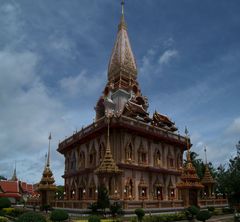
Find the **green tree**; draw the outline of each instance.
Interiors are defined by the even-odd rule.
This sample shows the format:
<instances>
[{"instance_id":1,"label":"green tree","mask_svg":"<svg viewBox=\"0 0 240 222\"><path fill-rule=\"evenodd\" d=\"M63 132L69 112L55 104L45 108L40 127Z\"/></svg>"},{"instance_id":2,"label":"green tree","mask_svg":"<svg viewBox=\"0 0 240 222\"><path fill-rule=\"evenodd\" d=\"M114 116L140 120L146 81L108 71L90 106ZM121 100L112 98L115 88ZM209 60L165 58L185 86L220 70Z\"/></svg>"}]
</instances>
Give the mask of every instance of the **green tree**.
<instances>
[{"instance_id":1,"label":"green tree","mask_svg":"<svg viewBox=\"0 0 240 222\"><path fill-rule=\"evenodd\" d=\"M226 170L224 166L220 165L218 169L217 176L217 192L219 192L223 194L227 194L230 204L235 205L239 205L240 203L240 185L239 187L240 181L240 140L236 146L237 150L236 156L230 159L229 162L227 169Z\"/></svg>"},{"instance_id":2,"label":"green tree","mask_svg":"<svg viewBox=\"0 0 240 222\"><path fill-rule=\"evenodd\" d=\"M110 204L109 196L107 188L104 186L100 186L98 189L98 191L97 204L100 209L102 209L102 210L105 215L105 209L108 208L109 208Z\"/></svg>"},{"instance_id":3,"label":"green tree","mask_svg":"<svg viewBox=\"0 0 240 222\"><path fill-rule=\"evenodd\" d=\"M4 208L8 208L11 207L11 203L9 199L4 197L3 197L1 198L0 199L0 210Z\"/></svg>"},{"instance_id":4,"label":"green tree","mask_svg":"<svg viewBox=\"0 0 240 222\"><path fill-rule=\"evenodd\" d=\"M190 156L192 163L196 170L196 172L199 178L202 179L204 175L205 169L205 164L202 159L198 158L199 156L196 152L190 151ZM209 162L208 165L210 171L213 177L214 178L215 178L217 173L215 168L213 166L211 162ZM186 159L184 164L188 163Z\"/></svg>"},{"instance_id":5,"label":"green tree","mask_svg":"<svg viewBox=\"0 0 240 222\"><path fill-rule=\"evenodd\" d=\"M1 175L0 176L0 180L7 180L7 178Z\"/></svg>"},{"instance_id":6,"label":"green tree","mask_svg":"<svg viewBox=\"0 0 240 222\"><path fill-rule=\"evenodd\" d=\"M57 185L56 195L56 199L63 200L64 198L64 186L60 185L58 187Z\"/></svg>"}]
</instances>

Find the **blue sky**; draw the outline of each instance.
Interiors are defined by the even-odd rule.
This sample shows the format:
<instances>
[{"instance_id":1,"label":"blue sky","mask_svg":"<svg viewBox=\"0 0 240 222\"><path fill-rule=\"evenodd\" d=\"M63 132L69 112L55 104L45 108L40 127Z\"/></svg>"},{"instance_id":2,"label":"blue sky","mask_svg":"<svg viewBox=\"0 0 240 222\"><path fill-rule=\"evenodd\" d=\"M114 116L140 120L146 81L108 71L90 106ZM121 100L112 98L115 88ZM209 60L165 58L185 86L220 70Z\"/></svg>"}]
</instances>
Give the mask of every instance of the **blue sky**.
<instances>
[{"instance_id":1,"label":"blue sky","mask_svg":"<svg viewBox=\"0 0 240 222\"><path fill-rule=\"evenodd\" d=\"M61 155L56 152L58 142L78 129L91 123L95 115L94 107L106 83L108 62L115 39L121 11L120 0L41 0L36 1L26 0L17 1L11 0L0 0L0 105L0 174L10 178L16 159L19 178L30 182L39 182L44 164L44 158L48 144L48 134L52 131L52 169L58 184L64 183L61 177L64 170L64 161ZM240 4L238 0L227 1L219 0L147 0L126 0L125 13L129 36L138 67L138 78L143 94L148 97L150 105L149 109L150 113L156 110L171 117L179 128L180 133L184 133L184 127L188 126L193 144L192 149L204 157L203 148L207 146L208 160L213 162L216 167L221 163L226 163L229 158L235 154L235 145L240 138L240 106L239 102L240 86L240 16L239 12Z\"/></svg>"}]
</instances>

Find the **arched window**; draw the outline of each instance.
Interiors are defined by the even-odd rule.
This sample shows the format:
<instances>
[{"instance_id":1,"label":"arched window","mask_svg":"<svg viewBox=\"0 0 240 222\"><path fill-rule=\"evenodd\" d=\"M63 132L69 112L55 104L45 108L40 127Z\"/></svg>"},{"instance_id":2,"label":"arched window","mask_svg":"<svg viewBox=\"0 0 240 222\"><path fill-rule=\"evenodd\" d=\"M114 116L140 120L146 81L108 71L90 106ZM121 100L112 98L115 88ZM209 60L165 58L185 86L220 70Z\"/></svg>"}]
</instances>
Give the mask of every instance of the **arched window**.
<instances>
[{"instance_id":1,"label":"arched window","mask_svg":"<svg viewBox=\"0 0 240 222\"><path fill-rule=\"evenodd\" d=\"M103 144L101 143L99 147L98 154L99 152L99 161L101 162L104 157L105 152L105 148Z\"/></svg>"},{"instance_id":2,"label":"arched window","mask_svg":"<svg viewBox=\"0 0 240 222\"><path fill-rule=\"evenodd\" d=\"M70 170L74 171L75 169L76 171L76 157L75 152L73 152L71 157L70 166Z\"/></svg>"},{"instance_id":3,"label":"arched window","mask_svg":"<svg viewBox=\"0 0 240 222\"><path fill-rule=\"evenodd\" d=\"M131 180L130 177L126 183L125 187L124 188L124 198L127 199L133 199L134 189L132 178Z\"/></svg>"},{"instance_id":4,"label":"arched window","mask_svg":"<svg viewBox=\"0 0 240 222\"><path fill-rule=\"evenodd\" d=\"M91 166L95 166L96 164L96 151L93 145L92 147L89 154L89 165Z\"/></svg>"},{"instance_id":5,"label":"arched window","mask_svg":"<svg viewBox=\"0 0 240 222\"><path fill-rule=\"evenodd\" d=\"M85 168L85 153L82 151L80 151L79 156L79 167L80 169Z\"/></svg>"},{"instance_id":6,"label":"arched window","mask_svg":"<svg viewBox=\"0 0 240 222\"><path fill-rule=\"evenodd\" d=\"M138 151L138 160L139 164L145 164L143 165L147 164L147 153L142 144L141 144Z\"/></svg>"},{"instance_id":7,"label":"arched window","mask_svg":"<svg viewBox=\"0 0 240 222\"><path fill-rule=\"evenodd\" d=\"M132 162L133 160L133 147L131 143L130 142L126 149L126 156L125 154L126 158L127 163L128 162Z\"/></svg>"},{"instance_id":8,"label":"arched window","mask_svg":"<svg viewBox=\"0 0 240 222\"><path fill-rule=\"evenodd\" d=\"M161 160L161 154L159 150L158 149L155 151L154 158L154 165L158 167L160 167L162 163Z\"/></svg>"}]
</instances>

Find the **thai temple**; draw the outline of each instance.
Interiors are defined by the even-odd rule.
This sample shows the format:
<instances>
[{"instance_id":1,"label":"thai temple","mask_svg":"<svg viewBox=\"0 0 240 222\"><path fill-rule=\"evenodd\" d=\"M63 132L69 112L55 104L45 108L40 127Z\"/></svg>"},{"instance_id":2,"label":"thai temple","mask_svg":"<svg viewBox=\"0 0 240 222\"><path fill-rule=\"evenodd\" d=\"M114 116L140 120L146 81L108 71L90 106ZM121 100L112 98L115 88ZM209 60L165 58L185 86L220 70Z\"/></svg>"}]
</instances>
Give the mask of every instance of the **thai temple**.
<instances>
[{"instance_id":1,"label":"thai temple","mask_svg":"<svg viewBox=\"0 0 240 222\"><path fill-rule=\"evenodd\" d=\"M124 204L124 208L135 208L140 207L153 208L190 205L197 204L199 192L203 187L191 162L189 151L191 144L188 135L181 135L177 132L178 128L169 117L156 111L151 116L148 111L148 98L142 94L138 79L138 72L137 65L128 35L127 24L124 17L124 4L122 1L122 11L115 42L109 61L106 85L96 103L95 110L96 114L94 122L60 142L57 150L65 157L64 183L65 189L65 200L57 206L62 207L84 208L96 200L99 186L106 186L110 199L120 201ZM183 168L183 154L187 149L187 164Z\"/></svg>"}]
</instances>

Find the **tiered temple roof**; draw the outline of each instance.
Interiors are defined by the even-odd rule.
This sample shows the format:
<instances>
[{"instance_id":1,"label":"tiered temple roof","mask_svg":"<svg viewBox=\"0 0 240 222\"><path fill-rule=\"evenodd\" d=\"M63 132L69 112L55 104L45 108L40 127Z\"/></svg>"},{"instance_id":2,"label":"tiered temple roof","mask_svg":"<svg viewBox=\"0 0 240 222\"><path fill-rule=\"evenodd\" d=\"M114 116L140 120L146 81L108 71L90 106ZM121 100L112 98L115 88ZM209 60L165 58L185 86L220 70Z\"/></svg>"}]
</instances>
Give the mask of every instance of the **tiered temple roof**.
<instances>
[{"instance_id":1,"label":"tiered temple roof","mask_svg":"<svg viewBox=\"0 0 240 222\"><path fill-rule=\"evenodd\" d=\"M47 159L42 176L41 180L38 186L38 190L54 190L56 189L56 185L54 184L55 180L54 179L53 174L50 168L50 143L51 135L50 133L49 140L49 145Z\"/></svg>"},{"instance_id":2,"label":"tiered temple roof","mask_svg":"<svg viewBox=\"0 0 240 222\"><path fill-rule=\"evenodd\" d=\"M200 180L196 172L196 170L192 163L192 161L190 155L190 148L188 144L188 137L187 139L187 162L185 166L183 167L183 171L181 177L180 176L181 180L178 184L177 182L177 188L181 190L182 189L201 189L204 187L200 182Z\"/></svg>"},{"instance_id":3,"label":"tiered temple roof","mask_svg":"<svg viewBox=\"0 0 240 222\"><path fill-rule=\"evenodd\" d=\"M205 166L205 170L204 175L201 181L201 183L205 185L206 184L215 184L216 182L213 178L211 174L207 163Z\"/></svg>"}]
</instances>

